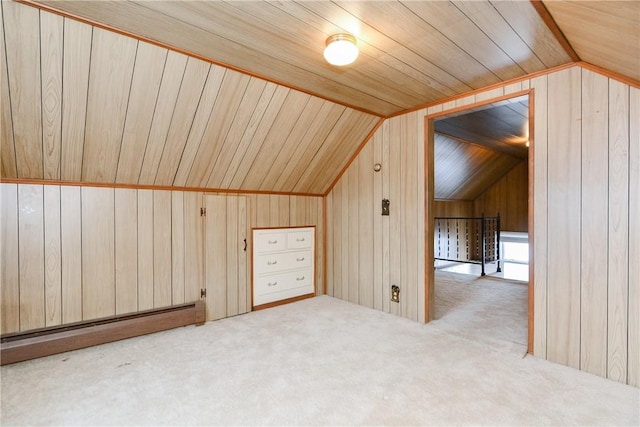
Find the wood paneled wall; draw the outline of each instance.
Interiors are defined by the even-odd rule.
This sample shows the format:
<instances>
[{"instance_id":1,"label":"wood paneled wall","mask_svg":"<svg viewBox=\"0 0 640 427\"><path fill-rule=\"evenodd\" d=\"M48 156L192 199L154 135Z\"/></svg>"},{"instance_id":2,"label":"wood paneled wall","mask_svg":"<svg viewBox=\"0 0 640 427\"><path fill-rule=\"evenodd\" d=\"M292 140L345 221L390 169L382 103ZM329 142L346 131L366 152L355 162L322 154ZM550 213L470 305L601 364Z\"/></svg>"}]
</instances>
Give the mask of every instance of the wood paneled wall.
<instances>
[{"instance_id":1,"label":"wood paneled wall","mask_svg":"<svg viewBox=\"0 0 640 427\"><path fill-rule=\"evenodd\" d=\"M205 235L200 209L203 205L203 193L180 191L2 183L0 187L1 205L0 221L1 255L0 289L1 303L1 333L8 333L58 325L194 301L200 298L200 290L204 285L203 251ZM267 196L247 195L252 202L252 226L314 225L318 227L317 265L322 266L322 198L298 196ZM324 282L322 268L318 268L318 293L323 293ZM213 285L227 288L227 281L219 278ZM207 293L216 295L214 288ZM224 315L235 315L233 310Z\"/></svg>"},{"instance_id":2,"label":"wood paneled wall","mask_svg":"<svg viewBox=\"0 0 640 427\"><path fill-rule=\"evenodd\" d=\"M506 231L528 232L528 161L522 161L513 168L497 182L485 191L477 198L473 201L474 216L495 216L499 213L501 217L501 230Z\"/></svg>"},{"instance_id":3,"label":"wood paneled wall","mask_svg":"<svg viewBox=\"0 0 640 427\"><path fill-rule=\"evenodd\" d=\"M474 201L458 200L435 200L433 204L434 217L472 217L474 214Z\"/></svg>"},{"instance_id":4,"label":"wood paneled wall","mask_svg":"<svg viewBox=\"0 0 640 427\"><path fill-rule=\"evenodd\" d=\"M327 293L335 297L418 321L423 321L425 315L424 292L425 265L424 260L425 243L424 234L424 171L423 114L414 113L387 120L357 157L327 197ZM392 285L400 286L400 303L390 302L390 289ZM390 216L381 216L381 202L383 198L390 200ZM381 162L382 168L380 172L374 172L373 165Z\"/></svg>"},{"instance_id":5,"label":"wood paneled wall","mask_svg":"<svg viewBox=\"0 0 640 427\"><path fill-rule=\"evenodd\" d=\"M401 303L408 308L398 314L411 318L409 307L420 312L425 271L421 261L424 248L423 238L414 243L413 236L424 236L426 224L423 208L430 201L421 199L425 191L421 159L414 167L415 155L422 159L424 117L441 113L532 88L534 96L530 104L535 116L531 158L533 181L533 345L534 355L634 386L640 386L640 117L640 89L577 66L479 92L390 119L382 126L327 197L328 257L327 281L329 294L389 312L388 292L391 284L401 284ZM380 217L378 208L382 196L391 198L391 217ZM372 281L374 295L382 294L383 302L374 304L360 297L360 289L369 292ZM383 170L379 175L366 176L375 159L382 158ZM419 290L405 292L413 286L405 280L415 280ZM371 234L374 245L359 244L361 238L367 243ZM374 212L371 225L364 212ZM419 194L414 197L407 196L417 189Z\"/></svg>"}]
</instances>

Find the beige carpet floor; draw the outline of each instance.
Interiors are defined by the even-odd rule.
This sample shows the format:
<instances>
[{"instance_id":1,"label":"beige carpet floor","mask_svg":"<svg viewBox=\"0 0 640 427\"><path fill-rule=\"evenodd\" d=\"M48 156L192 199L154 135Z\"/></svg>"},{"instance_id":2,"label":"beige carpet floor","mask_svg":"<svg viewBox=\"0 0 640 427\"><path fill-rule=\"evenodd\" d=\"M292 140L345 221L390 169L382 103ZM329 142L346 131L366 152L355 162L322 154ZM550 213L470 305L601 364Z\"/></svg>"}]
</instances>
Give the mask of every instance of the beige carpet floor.
<instances>
[{"instance_id":1,"label":"beige carpet floor","mask_svg":"<svg viewBox=\"0 0 640 427\"><path fill-rule=\"evenodd\" d=\"M1 425L13 425L636 425L640 423L640 390L529 356L523 358L507 340L503 346L451 330L444 318L427 326L325 296L210 323L200 327L188 327L3 367L1 373Z\"/></svg>"}]
</instances>

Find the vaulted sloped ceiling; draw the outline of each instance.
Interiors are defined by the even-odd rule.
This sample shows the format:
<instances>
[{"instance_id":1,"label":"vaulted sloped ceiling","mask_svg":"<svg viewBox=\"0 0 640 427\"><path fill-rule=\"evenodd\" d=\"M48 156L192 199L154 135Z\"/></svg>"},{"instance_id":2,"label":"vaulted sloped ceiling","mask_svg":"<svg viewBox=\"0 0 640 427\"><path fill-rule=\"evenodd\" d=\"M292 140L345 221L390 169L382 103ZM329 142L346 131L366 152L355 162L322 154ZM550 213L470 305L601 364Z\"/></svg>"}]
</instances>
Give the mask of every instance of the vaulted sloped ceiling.
<instances>
[{"instance_id":1,"label":"vaulted sloped ceiling","mask_svg":"<svg viewBox=\"0 0 640 427\"><path fill-rule=\"evenodd\" d=\"M361 143L380 121L379 117L147 43L17 3L2 1L2 10L5 39L2 43L2 177L108 183L323 194Z\"/></svg>"},{"instance_id":2,"label":"vaulted sloped ceiling","mask_svg":"<svg viewBox=\"0 0 640 427\"><path fill-rule=\"evenodd\" d=\"M38 0L33 2L165 44L334 101L382 116L387 116L404 110L569 62L570 58L529 1L299 1L90 1ZM341 68L327 65L322 54L327 36L346 31L357 36L360 55L354 66Z\"/></svg>"}]
</instances>

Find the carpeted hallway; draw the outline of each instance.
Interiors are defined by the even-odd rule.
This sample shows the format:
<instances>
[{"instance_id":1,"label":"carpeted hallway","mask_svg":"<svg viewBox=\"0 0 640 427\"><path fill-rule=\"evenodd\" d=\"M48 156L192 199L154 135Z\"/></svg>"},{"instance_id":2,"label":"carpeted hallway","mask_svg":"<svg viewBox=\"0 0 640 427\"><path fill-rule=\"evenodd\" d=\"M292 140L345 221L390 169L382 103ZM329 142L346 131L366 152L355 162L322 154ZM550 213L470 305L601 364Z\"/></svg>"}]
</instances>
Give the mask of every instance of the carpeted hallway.
<instances>
[{"instance_id":1,"label":"carpeted hallway","mask_svg":"<svg viewBox=\"0 0 640 427\"><path fill-rule=\"evenodd\" d=\"M523 358L520 345L498 337L482 338L453 330L452 311L427 326L325 296L209 323L201 327L188 327L23 363L2 367L2 425L636 425L640 424L640 390L529 356Z\"/></svg>"}]
</instances>

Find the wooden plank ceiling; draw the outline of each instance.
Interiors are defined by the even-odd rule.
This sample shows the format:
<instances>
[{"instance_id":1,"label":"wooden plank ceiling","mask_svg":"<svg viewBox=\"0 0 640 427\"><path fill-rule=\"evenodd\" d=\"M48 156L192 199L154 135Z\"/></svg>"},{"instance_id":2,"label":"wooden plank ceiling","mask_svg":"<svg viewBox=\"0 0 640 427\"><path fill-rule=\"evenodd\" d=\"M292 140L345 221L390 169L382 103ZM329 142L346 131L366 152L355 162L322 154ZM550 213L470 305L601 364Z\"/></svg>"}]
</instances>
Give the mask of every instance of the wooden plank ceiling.
<instances>
[{"instance_id":1,"label":"wooden plank ceiling","mask_svg":"<svg viewBox=\"0 0 640 427\"><path fill-rule=\"evenodd\" d=\"M92 25L14 2L2 1L2 140L1 145L2 177L237 190L323 194L382 118L432 102L573 61L570 50L568 54L530 1L184 1L86 1L20 0L25 3L67 14ZM608 2L544 2L581 58L638 80L638 18L640 1L613 4ZM354 65L340 68L328 65L321 56L327 36L346 31L357 36L360 56ZM593 33L580 23L593 23ZM512 146L510 156L522 157Z\"/></svg>"},{"instance_id":2,"label":"wooden plank ceiling","mask_svg":"<svg viewBox=\"0 0 640 427\"><path fill-rule=\"evenodd\" d=\"M104 183L323 194L362 142L380 121L379 117L173 51L17 3L2 1L4 40L2 44L2 177Z\"/></svg>"},{"instance_id":3,"label":"wooden plank ceiling","mask_svg":"<svg viewBox=\"0 0 640 427\"><path fill-rule=\"evenodd\" d=\"M522 1L224 1L84 1L38 0L32 2L69 13L180 49L315 95L380 116L386 116L421 105L569 62L570 58L530 2ZM357 36L360 55L354 65L347 67L334 67L325 62L322 54L327 37L338 32L348 32Z\"/></svg>"}]
</instances>

